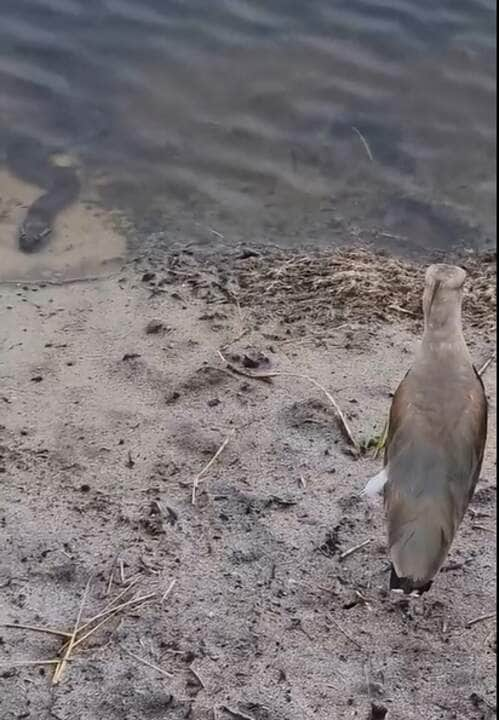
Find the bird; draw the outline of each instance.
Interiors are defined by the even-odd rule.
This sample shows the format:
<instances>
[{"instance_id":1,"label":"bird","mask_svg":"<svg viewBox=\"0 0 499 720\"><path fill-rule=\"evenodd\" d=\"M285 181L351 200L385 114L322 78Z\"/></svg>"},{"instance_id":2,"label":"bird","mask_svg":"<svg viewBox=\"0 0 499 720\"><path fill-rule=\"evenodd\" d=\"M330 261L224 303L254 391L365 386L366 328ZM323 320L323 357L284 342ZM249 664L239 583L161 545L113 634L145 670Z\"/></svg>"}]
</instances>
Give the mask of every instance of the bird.
<instances>
[{"instance_id":1,"label":"bird","mask_svg":"<svg viewBox=\"0 0 499 720\"><path fill-rule=\"evenodd\" d=\"M390 590L406 595L419 596L428 591L444 562L477 485L484 456L487 431L487 401L483 382L472 361L462 330L462 299L467 272L459 266L440 263L431 265L426 269L423 297L424 331L412 365L396 390L391 403L382 471L369 480L362 493L367 498L383 492L390 559Z\"/></svg>"}]
</instances>

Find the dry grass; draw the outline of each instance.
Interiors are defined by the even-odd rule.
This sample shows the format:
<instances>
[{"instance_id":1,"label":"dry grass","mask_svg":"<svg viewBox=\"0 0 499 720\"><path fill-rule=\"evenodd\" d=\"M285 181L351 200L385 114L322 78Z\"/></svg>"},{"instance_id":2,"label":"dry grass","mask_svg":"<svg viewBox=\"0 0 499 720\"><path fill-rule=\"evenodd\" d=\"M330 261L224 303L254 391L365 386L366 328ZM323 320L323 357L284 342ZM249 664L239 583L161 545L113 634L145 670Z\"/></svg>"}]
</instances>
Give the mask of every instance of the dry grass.
<instances>
[{"instance_id":1,"label":"dry grass","mask_svg":"<svg viewBox=\"0 0 499 720\"><path fill-rule=\"evenodd\" d=\"M238 270L237 277L240 288L238 296L241 305L255 305L257 298L259 305L288 323L313 317L315 323L332 325L351 320L362 322L408 320L414 325L414 320L422 320L421 301L424 283L425 266L375 253L364 249L339 249L332 251L289 257L289 253L276 254L252 259ZM459 263L468 271L468 281L463 310L466 321L474 327L492 329L495 324L496 300L496 274L495 259L471 257Z\"/></svg>"},{"instance_id":2,"label":"dry grass","mask_svg":"<svg viewBox=\"0 0 499 720\"><path fill-rule=\"evenodd\" d=\"M403 322L418 333L422 323L421 303L425 271L430 261L418 262L392 257L381 251L356 247L302 253L277 249L265 250L255 256L248 257L218 256L205 261L202 265L189 255L173 254L167 260L166 276L161 280L167 284L188 286L196 296L204 298L210 304L235 304L241 319L243 308L251 308L251 316L258 319L274 317L287 324L301 322L312 326L330 329L349 321L367 325L383 322ZM496 253L484 253L480 255L447 256L437 261L461 265L469 272L463 310L466 325L490 331L495 329L496 297Z\"/></svg>"},{"instance_id":3,"label":"dry grass","mask_svg":"<svg viewBox=\"0 0 499 720\"><path fill-rule=\"evenodd\" d=\"M52 684L58 684L61 679L67 662L73 659L71 655L76 648L111 620L131 609L135 610L157 597L157 592L152 592L139 596L135 595L126 601L119 601L134 589L138 581L132 581L111 600L101 611L82 623L82 616L86 600L89 594L90 584L90 579L85 588L79 605L77 617L71 632L27 624L7 623L0 627L37 632L60 636L63 640L57 658L36 660L26 659L10 661L2 664L11 666L26 665L54 664L56 666L52 680ZM124 649L131 656L168 677L172 677L170 674L145 660ZM162 602L167 599L177 580L173 580L168 587L162 598Z\"/></svg>"}]
</instances>

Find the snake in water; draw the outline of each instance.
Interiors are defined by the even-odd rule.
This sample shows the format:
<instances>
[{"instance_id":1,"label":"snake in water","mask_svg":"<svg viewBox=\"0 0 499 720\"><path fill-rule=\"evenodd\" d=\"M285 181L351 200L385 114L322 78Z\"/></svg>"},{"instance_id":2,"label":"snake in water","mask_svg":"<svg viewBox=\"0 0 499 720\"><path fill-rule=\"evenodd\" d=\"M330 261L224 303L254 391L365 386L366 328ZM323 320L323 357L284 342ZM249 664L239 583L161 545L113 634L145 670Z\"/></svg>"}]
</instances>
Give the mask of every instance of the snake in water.
<instances>
[{"instance_id":1,"label":"snake in water","mask_svg":"<svg viewBox=\"0 0 499 720\"><path fill-rule=\"evenodd\" d=\"M45 192L30 205L23 221L18 230L18 243L20 250L26 253L33 253L39 251L46 245L53 230L54 223L58 213L77 200L80 190L80 180L74 167L60 167L52 161L50 150L34 138L18 136L8 143L6 158L8 168L20 179L43 188Z\"/></svg>"}]
</instances>

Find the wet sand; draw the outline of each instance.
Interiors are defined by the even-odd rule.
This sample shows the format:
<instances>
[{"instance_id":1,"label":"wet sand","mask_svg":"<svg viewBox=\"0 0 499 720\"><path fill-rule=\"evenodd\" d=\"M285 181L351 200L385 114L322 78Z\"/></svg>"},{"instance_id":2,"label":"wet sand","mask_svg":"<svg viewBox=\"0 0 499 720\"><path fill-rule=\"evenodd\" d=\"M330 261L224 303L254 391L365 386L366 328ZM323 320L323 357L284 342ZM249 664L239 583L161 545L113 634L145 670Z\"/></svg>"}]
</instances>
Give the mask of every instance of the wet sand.
<instances>
[{"instance_id":1,"label":"wet sand","mask_svg":"<svg viewBox=\"0 0 499 720\"><path fill-rule=\"evenodd\" d=\"M17 230L29 205L42 193L41 189L21 181L5 170L0 169L0 186L2 193L0 200L0 282L16 280L23 281L51 280L58 279L63 280L84 276L105 275L120 267L126 255L126 241L113 227L109 214L79 203L72 205L58 215L49 243L39 252L32 254L20 253L17 246Z\"/></svg>"},{"instance_id":2,"label":"wet sand","mask_svg":"<svg viewBox=\"0 0 499 720\"><path fill-rule=\"evenodd\" d=\"M118 614L74 651L58 686L52 685L53 669L49 665L15 667L14 662L54 658L62 642L57 636L4 627L1 631L0 712L1 718L160 719L342 720L386 717L390 720L472 720L495 717L495 619L470 622L495 610L496 388L494 363L483 375L490 404L489 438L479 487L446 564L421 606L398 607L389 596L383 511L357 495L381 464L370 447L382 430L392 393L409 367L421 324L418 299L424 269L361 251L306 256L282 253L257 256L244 250L237 259L199 261L183 253L138 259L110 278L81 284L0 286L0 538L0 622L49 627L71 634L88 578L92 578L82 617L89 620L134 579L140 582L123 596L158 594ZM465 302L465 331L478 367L495 352L495 273L493 261L468 260L473 287ZM345 439L327 395L310 378L331 393L346 417L360 452ZM195 506L192 502L193 481L227 440L225 447L199 480Z\"/></svg>"}]
</instances>

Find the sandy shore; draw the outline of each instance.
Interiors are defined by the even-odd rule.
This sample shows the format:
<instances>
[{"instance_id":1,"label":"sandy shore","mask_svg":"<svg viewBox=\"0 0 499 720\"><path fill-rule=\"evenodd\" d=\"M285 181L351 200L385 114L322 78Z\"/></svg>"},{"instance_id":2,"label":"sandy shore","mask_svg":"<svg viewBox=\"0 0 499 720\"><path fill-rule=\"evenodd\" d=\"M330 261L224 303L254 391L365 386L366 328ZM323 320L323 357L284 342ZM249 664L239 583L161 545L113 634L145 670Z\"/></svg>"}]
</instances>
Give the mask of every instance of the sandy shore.
<instances>
[{"instance_id":1,"label":"sandy shore","mask_svg":"<svg viewBox=\"0 0 499 720\"><path fill-rule=\"evenodd\" d=\"M105 720L173 719L331 720L381 718L392 720L472 720L495 717L495 619L468 623L495 610L496 387L494 363L484 377L490 404L489 439L479 487L445 567L425 601L424 611L396 606L387 594L387 561L382 510L359 499L358 493L381 464L368 447L382 430L393 391L410 364L421 323L419 305L422 269L360 251L308 257L243 253L237 261L199 263L190 255L138 260L110 279L57 286L0 285L0 506L1 568L0 620L72 632L87 581L92 578L82 615L84 621L97 614L135 578L137 584L121 597L147 596L122 610L74 650L58 685L53 686L51 665L16 667L14 661L54 659L64 637L5 627L0 631L0 714L2 718ZM469 259L473 288L466 301L466 333L478 367L495 351L494 263ZM345 439L327 395L310 378L329 391L342 409L360 452ZM192 500L193 480L225 442L219 456L200 479L194 506Z\"/></svg>"},{"instance_id":2,"label":"sandy shore","mask_svg":"<svg viewBox=\"0 0 499 720\"><path fill-rule=\"evenodd\" d=\"M41 251L31 255L19 252L17 239L18 229L28 208L40 194L40 189L24 182L0 167L0 187L2 191L0 198L0 283L14 279L27 283L39 279L69 278L107 274L118 269L126 256L126 240L113 227L109 216L99 210L91 197L85 197L86 203L73 204L58 215L50 241Z\"/></svg>"}]
</instances>

